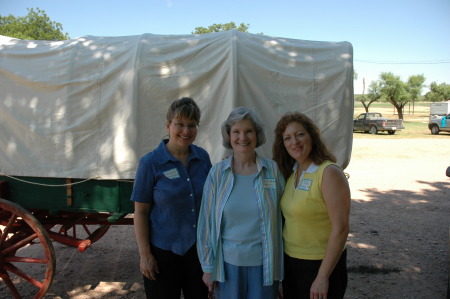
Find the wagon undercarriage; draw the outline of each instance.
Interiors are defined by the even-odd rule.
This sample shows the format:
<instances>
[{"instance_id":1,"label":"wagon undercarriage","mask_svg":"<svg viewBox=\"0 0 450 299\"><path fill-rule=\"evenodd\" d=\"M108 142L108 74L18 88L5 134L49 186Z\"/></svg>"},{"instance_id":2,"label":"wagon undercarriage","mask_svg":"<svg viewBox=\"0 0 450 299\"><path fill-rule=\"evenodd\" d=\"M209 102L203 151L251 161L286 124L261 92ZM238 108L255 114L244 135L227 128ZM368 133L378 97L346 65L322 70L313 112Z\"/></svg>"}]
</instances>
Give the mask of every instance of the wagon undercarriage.
<instances>
[{"instance_id":1,"label":"wagon undercarriage","mask_svg":"<svg viewBox=\"0 0 450 299\"><path fill-rule=\"evenodd\" d=\"M61 207L61 198L66 206L63 210L41 209L36 206L47 204L39 198L48 196L49 192L44 192L48 187L34 185L30 186L23 183L8 179L8 181L2 181L0 191L0 276L13 298L43 298L51 284L56 271L56 265L55 254L52 241L77 248L81 253L106 234L111 225L133 225L133 218L126 217L132 210L132 206L128 201L131 183L94 181L70 189L70 200L67 200L67 187L65 186L49 193L60 196L53 199L55 206ZM93 207L106 209L102 202L92 203L101 193L108 202L112 199L118 202L115 206L121 207L112 212L89 210ZM39 250L26 250L30 246L39 247ZM97 195L93 200L90 194ZM28 178L31 182L37 179ZM1 197L6 197L12 200L7 200ZM29 285L25 289L24 284Z\"/></svg>"}]
</instances>

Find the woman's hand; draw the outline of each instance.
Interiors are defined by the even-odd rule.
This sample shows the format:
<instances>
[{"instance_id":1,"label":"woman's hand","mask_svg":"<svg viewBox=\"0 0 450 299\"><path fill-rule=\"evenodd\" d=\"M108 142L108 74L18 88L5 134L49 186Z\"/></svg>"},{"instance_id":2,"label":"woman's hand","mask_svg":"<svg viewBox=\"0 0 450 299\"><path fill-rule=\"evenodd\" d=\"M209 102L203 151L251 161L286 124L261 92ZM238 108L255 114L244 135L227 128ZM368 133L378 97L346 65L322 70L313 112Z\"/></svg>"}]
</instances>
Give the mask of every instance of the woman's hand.
<instances>
[{"instance_id":1,"label":"woman's hand","mask_svg":"<svg viewBox=\"0 0 450 299\"><path fill-rule=\"evenodd\" d=\"M318 276L314 281L311 287L310 292L310 299L327 299L327 295L329 286L329 282L327 278L323 278Z\"/></svg>"},{"instance_id":2,"label":"woman's hand","mask_svg":"<svg viewBox=\"0 0 450 299\"><path fill-rule=\"evenodd\" d=\"M159 274L159 272L156 260L152 254L148 254L150 255L141 255L140 262L140 267L141 273L149 279L152 280L156 280L156 274Z\"/></svg>"},{"instance_id":3,"label":"woman's hand","mask_svg":"<svg viewBox=\"0 0 450 299\"><path fill-rule=\"evenodd\" d=\"M204 273L202 278L203 280L203 281L208 288L209 295L210 294L212 294L214 290L214 282L212 280L212 273Z\"/></svg>"}]
</instances>

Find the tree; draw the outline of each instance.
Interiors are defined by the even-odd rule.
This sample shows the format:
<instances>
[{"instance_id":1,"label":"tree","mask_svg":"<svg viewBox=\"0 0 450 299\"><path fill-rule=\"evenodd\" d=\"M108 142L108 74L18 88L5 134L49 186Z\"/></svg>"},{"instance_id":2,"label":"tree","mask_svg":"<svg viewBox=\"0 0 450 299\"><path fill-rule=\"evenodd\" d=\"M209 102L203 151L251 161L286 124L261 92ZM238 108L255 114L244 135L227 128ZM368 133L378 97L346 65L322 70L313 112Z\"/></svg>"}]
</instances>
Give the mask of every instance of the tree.
<instances>
[{"instance_id":1,"label":"tree","mask_svg":"<svg viewBox=\"0 0 450 299\"><path fill-rule=\"evenodd\" d=\"M238 28L234 22L228 22L230 23L220 24L214 24L207 27L208 28L202 27L196 27L192 34L202 34L215 32L228 31L234 29L238 30L239 31L248 33L248 30L250 25L242 23L241 23ZM261 34L263 33L258 33Z\"/></svg>"},{"instance_id":2,"label":"tree","mask_svg":"<svg viewBox=\"0 0 450 299\"><path fill-rule=\"evenodd\" d=\"M425 100L432 102L438 102L443 101L450 100L450 85L445 83L442 83L438 85L435 81L430 84L430 91L425 94Z\"/></svg>"},{"instance_id":3,"label":"tree","mask_svg":"<svg viewBox=\"0 0 450 299\"><path fill-rule=\"evenodd\" d=\"M407 82L406 85L406 92L408 93L410 100L413 104L413 113L414 111L414 103L418 101L424 87L425 77L422 75L415 75L409 77Z\"/></svg>"},{"instance_id":4,"label":"tree","mask_svg":"<svg viewBox=\"0 0 450 299\"><path fill-rule=\"evenodd\" d=\"M413 75L415 76L410 76L406 84L406 90L410 97L413 102L418 100L422 90L425 86L424 83L426 78L422 75Z\"/></svg>"},{"instance_id":5,"label":"tree","mask_svg":"<svg viewBox=\"0 0 450 299\"><path fill-rule=\"evenodd\" d=\"M360 100L364 107L366 112L368 113L369 111L369 107L372 103L377 101L382 98L381 89L381 85L379 81L372 81L369 87L367 96L362 95L364 97Z\"/></svg>"},{"instance_id":6,"label":"tree","mask_svg":"<svg viewBox=\"0 0 450 299\"><path fill-rule=\"evenodd\" d=\"M405 83L401 80L399 76L395 76L392 72L384 72L380 74L380 92L386 100L394 106L398 113L399 119L403 119L403 108L409 101L406 91Z\"/></svg>"},{"instance_id":7,"label":"tree","mask_svg":"<svg viewBox=\"0 0 450 299\"><path fill-rule=\"evenodd\" d=\"M3 35L16 38L30 40L49 40L53 41L60 40L66 40L70 38L68 34L63 32L63 28L61 24L50 19L47 15L44 10L30 8L26 16L22 17L16 17L12 15L4 16L0 16L0 34Z\"/></svg>"}]
</instances>

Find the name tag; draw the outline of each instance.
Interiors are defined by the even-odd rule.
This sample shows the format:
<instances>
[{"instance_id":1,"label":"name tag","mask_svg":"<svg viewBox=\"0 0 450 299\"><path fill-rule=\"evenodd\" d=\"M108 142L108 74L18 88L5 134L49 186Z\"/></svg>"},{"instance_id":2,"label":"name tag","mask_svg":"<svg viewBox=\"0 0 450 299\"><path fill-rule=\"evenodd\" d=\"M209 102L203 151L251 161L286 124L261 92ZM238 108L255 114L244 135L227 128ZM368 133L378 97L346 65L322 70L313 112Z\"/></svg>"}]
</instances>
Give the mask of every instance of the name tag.
<instances>
[{"instance_id":1,"label":"name tag","mask_svg":"<svg viewBox=\"0 0 450 299\"><path fill-rule=\"evenodd\" d=\"M263 187L269 189L275 189L276 187L276 183L274 178L270 178L266 179L263 179Z\"/></svg>"},{"instance_id":2,"label":"name tag","mask_svg":"<svg viewBox=\"0 0 450 299\"><path fill-rule=\"evenodd\" d=\"M171 179L175 179L180 177L179 173L177 169L178 168L173 168L173 169L163 172L163 173L167 178Z\"/></svg>"},{"instance_id":3,"label":"name tag","mask_svg":"<svg viewBox=\"0 0 450 299\"><path fill-rule=\"evenodd\" d=\"M306 191L309 191L312 183L312 180L308 179L304 179L300 182L302 183L298 186L298 189Z\"/></svg>"}]
</instances>

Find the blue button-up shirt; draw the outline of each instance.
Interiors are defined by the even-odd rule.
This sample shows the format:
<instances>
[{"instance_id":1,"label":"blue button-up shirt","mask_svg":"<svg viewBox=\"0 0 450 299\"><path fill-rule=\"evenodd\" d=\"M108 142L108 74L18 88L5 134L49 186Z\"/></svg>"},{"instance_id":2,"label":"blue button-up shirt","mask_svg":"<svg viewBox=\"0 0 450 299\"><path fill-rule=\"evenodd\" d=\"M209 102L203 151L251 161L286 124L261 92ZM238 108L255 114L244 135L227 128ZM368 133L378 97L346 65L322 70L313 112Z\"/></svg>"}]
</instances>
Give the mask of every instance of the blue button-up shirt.
<instances>
[{"instance_id":1,"label":"blue button-up shirt","mask_svg":"<svg viewBox=\"0 0 450 299\"><path fill-rule=\"evenodd\" d=\"M208 153L203 149L194 145L189 146L190 154L187 167L168 152L165 145L168 140L163 140L155 150L143 156L140 160L131 197L132 201L151 204L151 209L149 214L150 236L150 243L159 248L171 251L176 254L183 255L195 244L196 240L197 223L200 207L204 182L212 165Z\"/></svg>"},{"instance_id":2,"label":"blue button-up shirt","mask_svg":"<svg viewBox=\"0 0 450 299\"><path fill-rule=\"evenodd\" d=\"M260 230L263 253L263 285L272 285L273 281L283 280L283 250L281 229L282 225L280 205L280 200L284 190L285 181L275 162L258 156L256 162L258 171L254 180L253 190L257 199L260 222ZM221 224L224 208L233 187L234 179L231 165L232 155L228 159L224 160L213 166L205 183L201 210L199 220L197 249L201 265L204 272L212 273L212 279L221 282L225 282L224 264L222 248Z\"/></svg>"}]
</instances>

